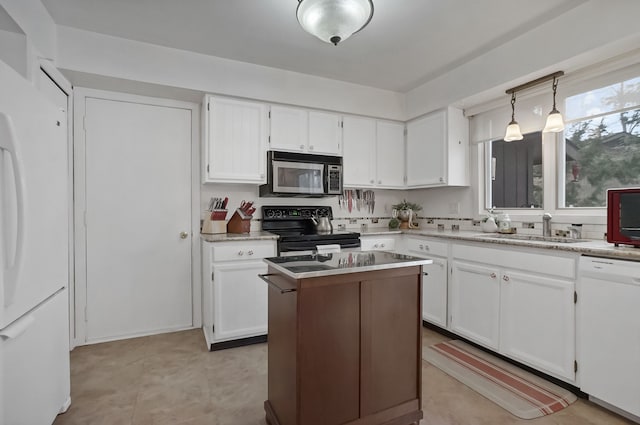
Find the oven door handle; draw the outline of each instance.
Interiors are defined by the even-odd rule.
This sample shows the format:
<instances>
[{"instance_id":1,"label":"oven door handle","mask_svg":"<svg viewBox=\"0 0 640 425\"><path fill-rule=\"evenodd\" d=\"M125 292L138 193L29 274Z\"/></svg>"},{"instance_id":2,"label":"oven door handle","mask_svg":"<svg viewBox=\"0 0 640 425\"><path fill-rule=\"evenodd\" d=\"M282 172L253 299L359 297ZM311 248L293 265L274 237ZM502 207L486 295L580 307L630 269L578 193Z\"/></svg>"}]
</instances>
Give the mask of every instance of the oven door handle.
<instances>
[{"instance_id":1,"label":"oven door handle","mask_svg":"<svg viewBox=\"0 0 640 425\"><path fill-rule=\"evenodd\" d=\"M277 290L282 294L296 291L296 288L282 288L272 281L267 277L277 275L272 273L270 274L258 274L258 277L264 281L270 286Z\"/></svg>"}]
</instances>

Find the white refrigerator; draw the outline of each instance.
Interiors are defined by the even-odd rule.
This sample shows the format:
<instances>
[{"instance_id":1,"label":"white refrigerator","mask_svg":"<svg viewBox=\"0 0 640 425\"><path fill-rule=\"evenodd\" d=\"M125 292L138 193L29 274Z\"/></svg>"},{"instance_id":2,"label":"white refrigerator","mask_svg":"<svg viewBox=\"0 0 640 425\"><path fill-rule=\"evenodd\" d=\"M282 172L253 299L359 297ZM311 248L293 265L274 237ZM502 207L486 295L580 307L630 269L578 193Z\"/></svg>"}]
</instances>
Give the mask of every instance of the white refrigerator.
<instances>
[{"instance_id":1,"label":"white refrigerator","mask_svg":"<svg viewBox=\"0 0 640 425\"><path fill-rule=\"evenodd\" d=\"M68 164L63 112L42 96L35 87L0 60L0 417L0 425L50 425L55 419L57 414L67 409L70 403L68 266L69 233L68 228Z\"/></svg>"}]
</instances>

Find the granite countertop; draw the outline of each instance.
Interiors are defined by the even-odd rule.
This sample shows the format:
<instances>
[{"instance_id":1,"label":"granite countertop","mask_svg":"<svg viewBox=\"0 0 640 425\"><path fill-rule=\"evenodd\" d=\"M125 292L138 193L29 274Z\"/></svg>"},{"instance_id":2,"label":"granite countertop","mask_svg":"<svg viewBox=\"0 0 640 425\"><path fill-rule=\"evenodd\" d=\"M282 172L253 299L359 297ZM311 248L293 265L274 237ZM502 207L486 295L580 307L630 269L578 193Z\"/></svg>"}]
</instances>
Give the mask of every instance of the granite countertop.
<instances>
[{"instance_id":1,"label":"granite countertop","mask_svg":"<svg viewBox=\"0 0 640 425\"><path fill-rule=\"evenodd\" d=\"M630 246L622 246L616 247L612 244L602 240L579 239L578 241L567 238L553 237L549 240L528 240L527 237L539 237L539 235L516 234L512 235L504 235L496 233L488 233L465 231L437 231L437 229L414 229L410 230L403 230L403 234L441 238L449 240L455 240L493 244L517 246L555 250L578 253L578 254L617 259L623 259L640 261L640 248L634 248ZM513 237L522 238L524 239L513 239Z\"/></svg>"},{"instance_id":2,"label":"granite countertop","mask_svg":"<svg viewBox=\"0 0 640 425\"><path fill-rule=\"evenodd\" d=\"M285 275L295 279L301 279L373 271L431 264L432 260L394 253L379 251L361 251L359 252L347 252L324 254L266 258L264 260L267 264Z\"/></svg>"},{"instance_id":3,"label":"granite countertop","mask_svg":"<svg viewBox=\"0 0 640 425\"><path fill-rule=\"evenodd\" d=\"M258 231L254 232L238 234L231 233L211 234L201 234L201 239L206 242L223 242L238 241L261 240L276 240L280 237L277 235L269 232L263 231Z\"/></svg>"}]
</instances>

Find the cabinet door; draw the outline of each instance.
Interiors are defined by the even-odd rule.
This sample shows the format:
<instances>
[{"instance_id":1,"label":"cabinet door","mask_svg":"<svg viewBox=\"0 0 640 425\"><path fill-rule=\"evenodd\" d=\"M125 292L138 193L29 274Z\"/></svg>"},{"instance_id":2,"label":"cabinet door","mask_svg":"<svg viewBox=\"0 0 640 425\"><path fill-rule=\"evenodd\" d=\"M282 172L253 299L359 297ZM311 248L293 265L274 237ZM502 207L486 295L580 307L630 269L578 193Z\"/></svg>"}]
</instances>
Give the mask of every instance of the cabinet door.
<instances>
[{"instance_id":1,"label":"cabinet door","mask_svg":"<svg viewBox=\"0 0 640 425\"><path fill-rule=\"evenodd\" d=\"M407 147L406 151L407 177L407 186L412 187L445 185L446 181L445 177L446 171L446 112L441 110L407 123Z\"/></svg>"},{"instance_id":2,"label":"cabinet door","mask_svg":"<svg viewBox=\"0 0 640 425\"><path fill-rule=\"evenodd\" d=\"M264 104L219 98L206 97L208 110L205 124L207 152L206 161L205 182L228 182L265 183L267 124L267 108Z\"/></svg>"},{"instance_id":3,"label":"cabinet door","mask_svg":"<svg viewBox=\"0 0 640 425\"><path fill-rule=\"evenodd\" d=\"M405 149L404 142L404 124L381 121L377 121L377 148L376 171L377 178L376 183L378 187L389 188L404 188L405 166L404 153Z\"/></svg>"},{"instance_id":4,"label":"cabinet door","mask_svg":"<svg viewBox=\"0 0 640 425\"><path fill-rule=\"evenodd\" d=\"M259 259L258 261L242 261L214 264L213 269L213 279L214 333L217 340L263 335L267 333L267 285L256 275L266 273L268 267Z\"/></svg>"},{"instance_id":5,"label":"cabinet door","mask_svg":"<svg viewBox=\"0 0 640 425\"><path fill-rule=\"evenodd\" d=\"M297 152L306 152L308 143L308 111L303 109L280 106L271 106L270 115L271 126L270 135L270 149Z\"/></svg>"},{"instance_id":6,"label":"cabinet door","mask_svg":"<svg viewBox=\"0 0 640 425\"><path fill-rule=\"evenodd\" d=\"M450 322L451 330L474 341L497 351L499 347L500 282L498 268L482 266L454 260L452 265L451 294L450 305L451 313Z\"/></svg>"},{"instance_id":7,"label":"cabinet door","mask_svg":"<svg viewBox=\"0 0 640 425\"><path fill-rule=\"evenodd\" d=\"M342 151L342 117L336 114L313 111L309 111L309 140L308 149L309 153L332 155L341 155Z\"/></svg>"},{"instance_id":8,"label":"cabinet door","mask_svg":"<svg viewBox=\"0 0 640 425\"><path fill-rule=\"evenodd\" d=\"M550 374L574 380L575 340L574 333L575 325L574 282L505 269L500 277L501 285L501 313L500 352Z\"/></svg>"},{"instance_id":9,"label":"cabinet door","mask_svg":"<svg viewBox=\"0 0 640 425\"><path fill-rule=\"evenodd\" d=\"M422 316L424 320L445 328L447 325L447 276L448 268L446 259L433 258L433 264L423 266L423 289Z\"/></svg>"},{"instance_id":10,"label":"cabinet door","mask_svg":"<svg viewBox=\"0 0 640 425\"><path fill-rule=\"evenodd\" d=\"M375 167L374 169L376 154L376 122L374 119L358 117L344 116L343 135L343 170L344 186L363 187L372 187L375 183Z\"/></svg>"}]
</instances>

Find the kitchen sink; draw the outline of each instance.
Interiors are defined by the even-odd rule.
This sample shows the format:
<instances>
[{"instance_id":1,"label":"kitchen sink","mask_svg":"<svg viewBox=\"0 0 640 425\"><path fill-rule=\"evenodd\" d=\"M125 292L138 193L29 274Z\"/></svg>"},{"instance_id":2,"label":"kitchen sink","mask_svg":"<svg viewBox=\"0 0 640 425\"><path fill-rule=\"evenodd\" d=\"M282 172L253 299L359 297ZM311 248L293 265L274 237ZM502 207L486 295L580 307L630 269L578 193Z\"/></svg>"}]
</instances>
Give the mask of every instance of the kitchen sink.
<instances>
[{"instance_id":1,"label":"kitchen sink","mask_svg":"<svg viewBox=\"0 0 640 425\"><path fill-rule=\"evenodd\" d=\"M575 239L563 237L559 237L535 235L502 234L485 234L477 236L480 238L495 239L506 239L515 240L532 241L539 242L562 243L572 243L585 242L588 240L582 239Z\"/></svg>"}]
</instances>

